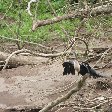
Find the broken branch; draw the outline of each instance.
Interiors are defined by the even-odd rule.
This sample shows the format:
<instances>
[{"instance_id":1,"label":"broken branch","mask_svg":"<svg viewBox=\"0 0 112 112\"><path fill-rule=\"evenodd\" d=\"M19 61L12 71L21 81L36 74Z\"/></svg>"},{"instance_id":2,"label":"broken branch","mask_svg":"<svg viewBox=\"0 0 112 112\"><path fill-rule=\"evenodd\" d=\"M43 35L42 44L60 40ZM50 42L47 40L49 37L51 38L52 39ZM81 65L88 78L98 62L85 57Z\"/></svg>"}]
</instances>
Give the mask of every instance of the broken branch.
<instances>
[{"instance_id":1,"label":"broken branch","mask_svg":"<svg viewBox=\"0 0 112 112\"><path fill-rule=\"evenodd\" d=\"M98 60L94 66L94 67L105 57L112 48L112 46L106 50L101 56L99 60Z\"/></svg>"},{"instance_id":2,"label":"broken branch","mask_svg":"<svg viewBox=\"0 0 112 112\"><path fill-rule=\"evenodd\" d=\"M71 95L77 92L81 89L85 82L88 77L88 75L84 75L86 76L82 77L82 79L78 82L76 87L69 91L66 95L59 98L58 98L52 102L51 102L41 110L38 112L46 112L51 109L55 106L62 102L63 102L71 97Z\"/></svg>"},{"instance_id":3,"label":"broken branch","mask_svg":"<svg viewBox=\"0 0 112 112\"><path fill-rule=\"evenodd\" d=\"M104 5L93 8L92 10L90 9L87 10L87 9L76 10L70 14L67 14L62 16L58 16L51 19L43 20L38 20L33 22L32 30L34 31L37 27L45 26L46 25L53 24L59 22L63 20L71 19L75 18L80 17L84 18L87 17L87 16L90 11L91 15L91 16L95 16L99 15L103 13L103 14L106 13L104 14L108 14L112 13L112 5L110 4L106 4L108 5Z\"/></svg>"}]
</instances>

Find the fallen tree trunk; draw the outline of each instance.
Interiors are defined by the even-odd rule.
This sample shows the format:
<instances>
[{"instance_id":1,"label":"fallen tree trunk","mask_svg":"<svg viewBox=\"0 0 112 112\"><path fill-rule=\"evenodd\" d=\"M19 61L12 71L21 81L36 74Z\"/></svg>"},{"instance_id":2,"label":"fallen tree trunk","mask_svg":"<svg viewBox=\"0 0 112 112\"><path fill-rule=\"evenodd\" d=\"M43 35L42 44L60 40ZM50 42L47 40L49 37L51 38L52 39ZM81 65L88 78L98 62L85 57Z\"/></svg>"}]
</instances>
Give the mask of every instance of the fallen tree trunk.
<instances>
[{"instance_id":1,"label":"fallen tree trunk","mask_svg":"<svg viewBox=\"0 0 112 112\"><path fill-rule=\"evenodd\" d=\"M42 63L42 62L46 62L48 59L49 58L39 57L28 55L29 56L17 55L13 55L8 62L8 66L9 66L13 67L11 68L24 65L38 65ZM0 59L1 63L0 64L2 65L6 62L5 61L8 57L9 55L10 57L10 54L2 52L0 52ZM4 68L2 66L0 67ZM4 63L3 62L4 60Z\"/></svg>"},{"instance_id":2,"label":"fallen tree trunk","mask_svg":"<svg viewBox=\"0 0 112 112\"><path fill-rule=\"evenodd\" d=\"M33 22L32 30L34 31L37 27L39 27L47 25L56 23L61 21L64 20L75 18L82 17L83 18L88 17L86 16L90 13L91 16L96 16L102 14L108 14L112 13L112 5L110 4L106 4L108 5L104 5L96 7L91 10L92 9L87 9L75 10L73 13L64 15L62 16L58 16L51 19L43 20L38 20Z\"/></svg>"},{"instance_id":3,"label":"fallen tree trunk","mask_svg":"<svg viewBox=\"0 0 112 112\"><path fill-rule=\"evenodd\" d=\"M68 53L70 53L70 51L66 51L54 54L49 54L39 53L33 52L29 50L25 49L20 49L22 50L18 50L16 51L11 54L6 53L2 52L0 52L0 59L1 63L3 63L3 60L5 64L3 64L5 65L1 64L0 65L2 65L4 66L1 68L5 69L9 63L10 66L11 65L15 66L16 68L16 66L25 65L37 65L43 62L45 62L49 59L47 58L51 58L67 54ZM20 53L28 53L33 55L35 56L28 55L30 56L16 55ZM37 56L39 57L36 57Z\"/></svg>"},{"instance_id":4,"label":"fallen tree trunk","mask_svg":"<svg viewBox=\"0 0 112 112\"><path fill-rule=\"evenodd\" d=\"M4 108L2 109L6 111L4 112L39 112L42 108L41 107L33 106L25 105L27 106L22 105L24 106L17 106Z\"/></svg>"}]
</instances>

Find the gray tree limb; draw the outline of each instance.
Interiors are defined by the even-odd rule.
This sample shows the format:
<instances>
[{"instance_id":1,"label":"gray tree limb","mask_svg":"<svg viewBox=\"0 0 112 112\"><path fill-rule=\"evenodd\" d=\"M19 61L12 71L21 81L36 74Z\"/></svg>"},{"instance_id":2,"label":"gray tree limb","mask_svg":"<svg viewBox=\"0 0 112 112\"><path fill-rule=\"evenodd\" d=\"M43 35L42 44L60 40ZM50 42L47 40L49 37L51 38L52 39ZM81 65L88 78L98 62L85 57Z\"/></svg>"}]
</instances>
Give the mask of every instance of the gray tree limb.
<instances>
[{"instance_id":1,"label":"gray tree limb","mask_svg":"<svg viewBox=\"0 0 112 112\"><path fill-rule=\"evenodd\" d=\"M32 31L36 30L36 28L47 25L53 24L61 21L64 20L75 18L82 17L83 18L87 17L88 13L90 13L91 17L94 16L96 16L102 14L108 14L112 13L112 5L111 4L107 4L105 5L99 6L92 9L93 10L89 9L86 9L76 10L73 12L72 13L61 16L58 16L51 19L43 20L38 20L33 22L32 30L34 30Z\"/></svg>"},{"instance_id":2,"label":"gray tree limb","mask_svg":"<svg viewBox=\"0 0 112 112\"><path fill-rule=\"evenodd\" d=\"M60 97L55 100L51 102L41 110L38 112L46 112L51 109L55 106L62 102L63 102L71 97L71 95L72 95L77 92L82 88L85 83L85 82L88 77L88 75L86 75L83 77L82 78L77 84L76 87L71 90L64 96Z\"/></svg>"}]
</instances>

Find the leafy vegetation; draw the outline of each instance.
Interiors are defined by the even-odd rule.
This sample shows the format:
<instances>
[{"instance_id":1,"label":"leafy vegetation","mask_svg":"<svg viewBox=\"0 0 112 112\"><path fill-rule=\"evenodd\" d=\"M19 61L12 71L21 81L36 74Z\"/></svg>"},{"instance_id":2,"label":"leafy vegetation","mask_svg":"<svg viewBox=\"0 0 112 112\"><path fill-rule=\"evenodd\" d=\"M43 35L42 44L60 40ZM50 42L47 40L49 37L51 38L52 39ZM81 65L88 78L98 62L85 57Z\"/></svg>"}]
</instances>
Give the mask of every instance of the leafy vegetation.
<instances>
[{"instance_id":1,"label":"leafy vegetation","mask_svg":"<svg viewBox=\"0 0 112 112\"><path fill-rule=\"evenodd\" d=\"M79 25L80 21L79 19L69 20L64 21L51 25L45 26L38 28L34 33L31 29L32 25L32 17L30 17L26 10L28 0L22 0L21 3L18 3L18 0L1 0L0 3L0 15L3 17L4 15L4 19L1 20L3 21L0 21L0 35L3 36L14 38L17 38L18 28L19 30L19 39L31 41L36 42L41 42L51 40L52 38L59 37L62 39L66 38L65 37L65 34L63 30L63 27L68 33L69 31L69 35L73 36L74 34L75 28ZM34 16L36 12L37 18L38 19L42 20L45 19L52 18L54 17L50 8L46 0L41 0L38 5L36 4L32 4L31 6L31 10ZM91 19L86 23L86 28L88 32L94 32L94 27L96 30L96 26L98 27L100 23L102 24L104 28L112 26L112 17L108 16L104 17L99 17ZM67 8L65 11L65 12L61 10L58 10L64 8L65 5L67 4L65 0L51 0L51 3L54 9L56 10L57 14L57 15L61 15L65 14L66 10L68 10ZM20 24L20 29L19 26L19 22Z\"/></svg>"},{"instance_id":2,"label":"leafy vegetation","mask_svg":"<svg viewBox=\"0 0 112 112\"><path fill-rule=\"evenodd\" d=\"M26 11L27 4L27 0L22 1L21 5L20 3L20 9L19 7L19 3L16 1L12 0L6 1L8 0L2 0L0 5L0 12L3 16L5 13L5 17L10 18L7 22L6 19L1 21L0 24L1 24L0 35L11 37L17 38L15 37L17 32L19 19L19 12L20 10L21 17L20 34L21 39L29 40L38 42L43 41L49 40L52 36L51 34L55 31L56 32L61 36L61 29L59 24L56 24L51 26L47 26L39 28L38 29L37 31L33 32L31 31L32 23L32 19L28 14ZM38 19L43 19L52 18L53 16L50 11L50 9L46 1L45 3L44 0L40 2L37 9L37 15ZM57 1L51 1L53 2L53 6L57 6L54 8L58 9L58 8L63 6L64 2ZM36 4L33 4L32 6L32 10L33 14L35 14ZM13 23L9 24L10 19L15 21ZM66 24L65 22L61 22L63 23L61 24L66 26ZM70 25L72 23L68 21Z\"/></svg>"}]
</instances>

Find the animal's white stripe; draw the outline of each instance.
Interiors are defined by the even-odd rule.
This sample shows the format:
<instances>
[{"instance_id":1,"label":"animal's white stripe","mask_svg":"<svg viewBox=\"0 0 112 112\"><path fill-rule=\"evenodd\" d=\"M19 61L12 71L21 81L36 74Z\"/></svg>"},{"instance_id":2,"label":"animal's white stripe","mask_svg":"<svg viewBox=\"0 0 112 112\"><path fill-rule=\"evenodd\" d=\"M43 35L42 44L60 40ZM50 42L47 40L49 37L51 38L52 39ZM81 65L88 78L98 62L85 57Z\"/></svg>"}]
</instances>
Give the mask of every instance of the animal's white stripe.
<instances>
[{"instance_id":1,"label":"animal's white stripe","mask_svg":"<svg viewBox=\"0 0 112 112\"><path fill-rule=\"evenodd\" d=\"M80 66L78 61L76 60L74 60L74 67L77 72L81 71L80 70Z\"/></svg>"}]
</instances>

